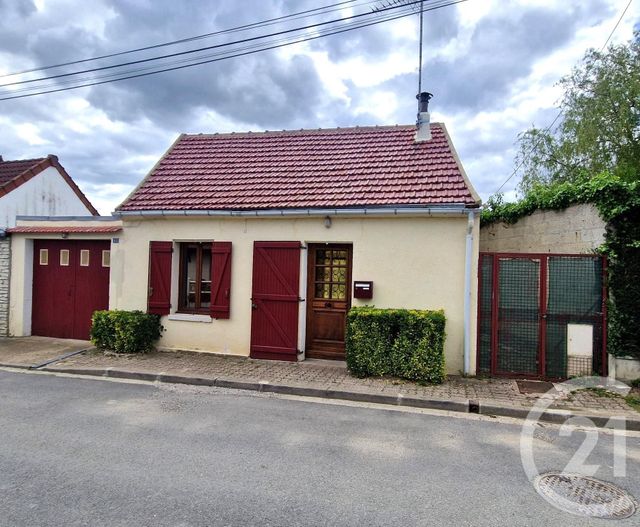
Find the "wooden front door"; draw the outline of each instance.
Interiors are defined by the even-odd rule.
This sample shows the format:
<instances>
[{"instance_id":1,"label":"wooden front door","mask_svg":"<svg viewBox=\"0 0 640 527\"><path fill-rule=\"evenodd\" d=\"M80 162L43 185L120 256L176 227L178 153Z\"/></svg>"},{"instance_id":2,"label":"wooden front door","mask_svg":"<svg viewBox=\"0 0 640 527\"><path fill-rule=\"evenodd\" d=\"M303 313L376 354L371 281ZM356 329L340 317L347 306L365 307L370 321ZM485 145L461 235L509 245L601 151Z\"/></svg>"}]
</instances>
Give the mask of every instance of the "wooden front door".
<instances>
[{"instance_id":1,"label":"wooden front door","mask_svg":"<svg viewBox=\"0 0 640 527\"><path fill-rule=\"evenodd\" d=\"M62 338L88 339L91 325L91 318L94 311L108 309L109 295L109 259L110 241L101 241L35 240L34 245L32 314L32 335Z\"/></svg>"},{"instance_id":2,"label":"wooden front door","mask_svg":"<svg viewBox=\"0 0 640 527\"><path fill-rule=\"evenodd\" d=\"M308 264L306 356L310 358L318 358L343 360L345 356L346 315L351 305L351 275L352 245L325 244L317 245L311 244L309 247Z\"/></svg>"},{"instance_id":3,"label":"wooden front door","mask_svg":"<svg viewBox=\"0 0 640 527\"><path fill-rule=\"evenodd\" d=\"M299 242L254 242L252 296L252 312L250 354L251 358L297 361L298 341L300 257L301 246Z\"/></svg>"}]
</instances>

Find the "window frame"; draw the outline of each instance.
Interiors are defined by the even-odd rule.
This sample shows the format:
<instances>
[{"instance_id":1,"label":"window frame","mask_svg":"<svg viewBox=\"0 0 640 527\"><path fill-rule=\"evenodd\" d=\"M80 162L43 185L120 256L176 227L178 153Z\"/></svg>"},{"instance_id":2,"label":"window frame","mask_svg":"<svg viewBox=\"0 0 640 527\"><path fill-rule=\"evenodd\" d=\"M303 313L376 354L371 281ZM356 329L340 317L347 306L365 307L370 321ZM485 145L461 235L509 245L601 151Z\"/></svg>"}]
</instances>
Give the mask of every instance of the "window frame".
<instances>
[{"instance_id":1,"label":"window frame","mask_svg":"<svg viewBox=\"0 0 640 527\"><path fill-rule=\"evenodd\" d=\"M179 259L178 282L178 304L176 313L195 314L210 314L211 306L201 307L201 303L202 289L197 285L195 292L195 308L189 308L187 305L187 296L188 294L186 281L187 275L186 257L185 252L190 248L196 248L196 284L202 284L203 279L202 272L202 259L203 249L208 248L211 255L210 266L213 265L213 241L199 242L192 241L190 242L178 242L178 255ZM212 301L211 296L212 292L210 290L210 306ZM205 279L211 281L211 276Z\"/></svg>"}]
</instances>

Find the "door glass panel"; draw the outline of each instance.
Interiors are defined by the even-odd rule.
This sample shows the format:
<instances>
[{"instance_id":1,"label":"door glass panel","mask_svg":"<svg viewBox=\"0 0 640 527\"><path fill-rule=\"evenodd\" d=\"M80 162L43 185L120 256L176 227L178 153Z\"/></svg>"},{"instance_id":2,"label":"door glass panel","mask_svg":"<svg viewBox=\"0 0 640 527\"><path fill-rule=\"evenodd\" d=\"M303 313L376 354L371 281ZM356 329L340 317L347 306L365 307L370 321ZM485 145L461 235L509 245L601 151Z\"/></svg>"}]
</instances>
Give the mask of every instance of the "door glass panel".
<instances>
[{"instance_id":1,"label":"door glass panel","mask_svg":"<svg viewBox=\"0 0 640 527\"><path fill-rule=\"evenodd\" d=\"M331 261L330 255L331 251L323 250L317 250L316 255L316 264L321 265L326 265L330 264L330 259Z\"/></svg>"},{"instance_id":2,"label":"door glass panel","mask_svg":"<svg viewBox=\"0 0 640 527\"><path fill-rule=\"evenodd\" d=\"M347 263L347 251L345 250L337 250L333 251L333 264L336 265L346 265Z\"/></svg>"},{"instance_id":3,"label":"door glass panel","mask_svg":"<svg viewBox=\"0 0 640 527\"><path fill-rule=\"evenodd\" d=\"M345 295L345 285L332 285L331 290L331 298L334 299L343 300L346 298Z\"/></svg>"},{"instance_id":4,"label":"door glass panel","mask_svg":"<svg viewBox=\"0 0 640 527\"><path fill-rule=\"evenodd\" d=\"M48 265L48 249L40 249L39 254L39 261L40 265Z\"/></svg>"},{"instance_id":5,"label":"door glass panel","mask_svg":"<svg viewBox=\"0 0 640 527\"><path fill-rule=\"evenodd\" d=\"M315 298L322 298L326 299L330 298L330 284L316 283L315 288Z\"/></svg>"},{"instance_id":6,"label":"door glass panel","mask_svg":"<svg viewBox=\"0 0 640 527\"><path fill-rule=\"evenodd\" d=\"M317 268L316 266L316 273L315 280L318 281L330 281L331 272L329 267L318 266Z\"/></svg>"},{"instance_id":7,"label":"door glass panel","mask_svg":"<svg viewBox=\"0 0 640 527\"><path fill-rule=\"evenodd\" d=\"M90 251L88 250L81 250L80 253L80 266L89 266L90 262Z\"/></svg>"},{"instance_id":8,"label":"door glass panel","mask_svg":"<svg viewBox=\"0 0 640 527\"><path fill-rule=\"evenodd\" d=\"M69 266L69 250L65 249L61 249L63 250L60 250L60 266Z\"/></svg>"},{"instance_id":9,"label":"door glass panel","mask_svg":"<svg viewBox=\"0 0 640 527\"><path fill-rule=\"evenodd\" d=\"M335 282L344 283L346 280L346 268L333 268L332 271L332 281Z\"/></svg>"}]
</instances>

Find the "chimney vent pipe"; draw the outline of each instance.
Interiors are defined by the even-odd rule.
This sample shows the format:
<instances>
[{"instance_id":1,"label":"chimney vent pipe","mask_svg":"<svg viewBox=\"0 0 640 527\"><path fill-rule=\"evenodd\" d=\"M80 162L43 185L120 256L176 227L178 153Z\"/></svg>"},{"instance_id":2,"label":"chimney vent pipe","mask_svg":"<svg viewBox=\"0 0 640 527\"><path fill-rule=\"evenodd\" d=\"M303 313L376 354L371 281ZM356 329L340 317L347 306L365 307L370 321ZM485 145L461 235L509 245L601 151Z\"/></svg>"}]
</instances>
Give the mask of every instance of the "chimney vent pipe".
<instances>
[{"instance_id":1,"label":"chimney vent pipe","mask_svg":"<svg viewBox=\"0 0 640 527\"><path fill-rule=\"evenodd\" d=\"M418 111L419 113L428 112L429 101L433 96L433 94L428 92L422 92L415 96L417 100L418 98L419 104Z\"/></svg>"}]
</instances>

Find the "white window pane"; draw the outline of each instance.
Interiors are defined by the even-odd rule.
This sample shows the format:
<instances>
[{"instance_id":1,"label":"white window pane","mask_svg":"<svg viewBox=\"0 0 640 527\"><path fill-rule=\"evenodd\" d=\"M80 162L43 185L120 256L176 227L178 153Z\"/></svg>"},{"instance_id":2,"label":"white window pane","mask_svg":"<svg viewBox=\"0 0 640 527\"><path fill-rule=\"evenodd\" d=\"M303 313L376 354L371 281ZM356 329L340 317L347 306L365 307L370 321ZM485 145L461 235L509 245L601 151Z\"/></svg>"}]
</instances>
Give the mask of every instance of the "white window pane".
<instances>
[{"instance_id":1,"label":"white window pane","mask_svg":"<svg viewBox=\"0 0 640 527\"><path fill-rule=\"evenodd\" d=\"M39 261L40 265L48 265L48 249L40 249L39 254Z\"/></svg>"},{"instance_id":2,"label":"white window pane","mask_svg":"<svg viewBox=\"0 0 640 527\"><path fill-rule=\"evenodd\" d=\"M61 250L60 251L60 266L69 266L69 250L63 249Z\"/></svg>"},{"instance_id":3,"label":"white window pane","mask_svg":"<svg viewBox=\"0 0 640 527\"><path fill-rule=\"evenodd\" d=\"M90 262L90 251L88 250L81 250L80 253L80 266L89 266Z\"/></svg>"}]
</instances>

